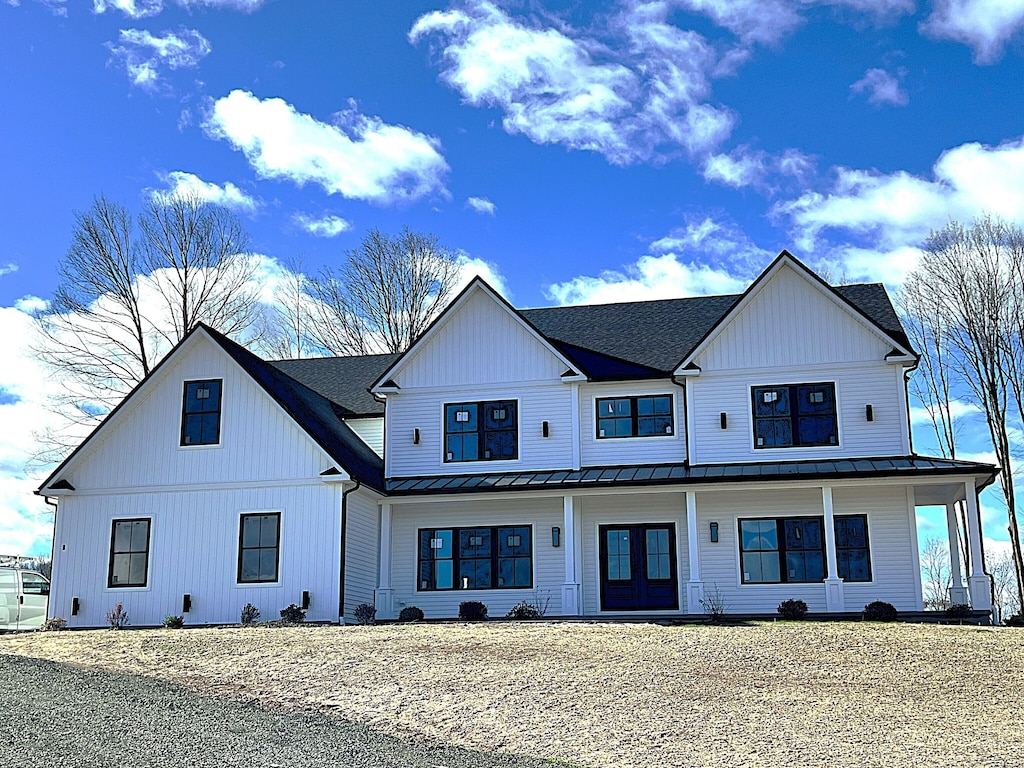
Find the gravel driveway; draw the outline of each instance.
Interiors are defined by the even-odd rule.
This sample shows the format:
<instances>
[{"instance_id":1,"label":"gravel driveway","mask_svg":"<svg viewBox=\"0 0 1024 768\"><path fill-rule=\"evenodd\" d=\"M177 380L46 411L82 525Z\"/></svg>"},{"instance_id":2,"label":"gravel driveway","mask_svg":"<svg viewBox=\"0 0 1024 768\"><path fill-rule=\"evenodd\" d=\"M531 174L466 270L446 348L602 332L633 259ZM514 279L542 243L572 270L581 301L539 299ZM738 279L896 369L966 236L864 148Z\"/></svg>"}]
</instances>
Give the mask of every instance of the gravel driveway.
<instances>
[{"instance_id":1,"label":"gravel driveway","mask_svg":"<svg viewBox=\"0 0 1024 768\"><path fill-rule=\"evenodd\" d=\"M172 684L146 677L86 670L42 660L0 655L0 678L4 700L0 710L0 757L5 766L65 766L79 768L119 766L239 766L297 768L308 766L344 766L354 768L536 768L549 763L504 755L490 755L459 748L426 746L403 741L327 715L266 709L254 703L199 695Z\"/></svg>"}]
</instances>

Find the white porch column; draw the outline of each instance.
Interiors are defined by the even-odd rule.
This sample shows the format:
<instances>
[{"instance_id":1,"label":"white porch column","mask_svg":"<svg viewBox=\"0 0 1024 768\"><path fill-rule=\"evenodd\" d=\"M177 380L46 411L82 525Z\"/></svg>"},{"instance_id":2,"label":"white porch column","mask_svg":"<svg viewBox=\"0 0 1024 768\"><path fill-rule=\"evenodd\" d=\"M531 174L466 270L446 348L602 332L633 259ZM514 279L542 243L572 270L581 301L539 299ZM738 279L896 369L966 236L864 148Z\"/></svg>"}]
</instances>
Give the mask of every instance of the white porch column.
<instances>
[{"instance_id":1,"label":"white porch column","mask_svg":"<svg viewBox=\"0 0 1024 768\"><path fill-rule=\"evenodd\" d=\"M687 584L686 601L687 614L699 614L703 612L703 607L701 603L704 597L703 583L701 579L699 535L696 508L696 495L694 491L685 491L685 496L689 568L690 572Z\"/></svg>"},{"instance_id":2,"label":"white porch column","mask_svg":"<svg viewBox=\"0 0 1024 768\"><path fill-rule=\"evenodd\" d=\"M989 578L984 574L982 559L982 535L980 513L975 482L973 478L965 481L966 524L970 556L970 573L968 577L968 584L970 595L970 605L976 610L992 610L990 583Z\"/></svg>"},{"instance_id":3,"label":"white porch column","mask_svg":"<svg viewBox=\"0 0 1024 768\"><path fill-rule=\"evenodd\" d=\"M835 532L832 490L831 486L822 486L822 493L824 520L824 529L827 569L828 575L825 582L826 611L831 612L842 612L845 608L843 581L838 574L838 567Z\"/></svg>"},{"instance_id":4,"label":"white porch column","mask_svg":"<svg viewBox=\"0 0 1024 768\"><path fill-rule=\"evenodd\" d=\"M949 600L951 605L962 604L970 604L969 592L963 585L959 546L957 514L955 502L946 503L946 515L950 560L951 585L949 589Z\"/></svg>"},{"instance_id":5,"label":"white porch column","mask_svg":"<svg viewBox=\"0 0 1024 768\"><path fill-rule=\"evenodd\" d=\"M391 550L392 506L390 502L381 502L380 507L380 542L378 588L374 592L375 606L377 610L376 617L380 619L395 619L394 606L394 592L390 585Z\"/></svg>"},{"instance_id":6,"label":"white porch column","mask_svg":"<svg viewBox=\"0 0 1024 768\"><path fill-rule=\"evenodd\" d=\"M580 583L577 576L579 569L578 558L579 560L577 518L573 496L563 496L563 529L561 537L561 541L565 559L565 580L562 587L562 615L582 615L582 605Z\"/></svg>"}]
</instances>

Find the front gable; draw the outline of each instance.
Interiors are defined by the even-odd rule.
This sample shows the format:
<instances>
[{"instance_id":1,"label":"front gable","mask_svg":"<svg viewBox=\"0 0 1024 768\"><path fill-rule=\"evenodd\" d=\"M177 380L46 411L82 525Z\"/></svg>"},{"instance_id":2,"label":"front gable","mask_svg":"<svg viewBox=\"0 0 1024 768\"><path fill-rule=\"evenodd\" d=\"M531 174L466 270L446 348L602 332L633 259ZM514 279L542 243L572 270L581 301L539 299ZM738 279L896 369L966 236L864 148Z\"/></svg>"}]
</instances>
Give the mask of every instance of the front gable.
<instances>
[{"instance_id":1,"label":"front gable","mask_svg":"<svg viewBox=\"0 0 1024 768\"><path fill-rule=\"evenodd\" d=\"M677 373L698 370L741 370L753 368L832 365L860 361L882 362L896 349L902 359L913 359L909 351L852 306L787 253L785 253L758 279L736 304L682 362Z\"/></svg>"},{"instance_id":2,"label":"front gable","mask_svg":"<svg viewBox=\"0 0 1024 768\"><path fill-rule=\"evenodd\" d=\"M412 347L382 375L374 391L402 390L457 386L499 384L524 381L559 380L568 370L575 374L574 364L553 346L483 281L477 277Z\"/></svg>"}]
</instances>

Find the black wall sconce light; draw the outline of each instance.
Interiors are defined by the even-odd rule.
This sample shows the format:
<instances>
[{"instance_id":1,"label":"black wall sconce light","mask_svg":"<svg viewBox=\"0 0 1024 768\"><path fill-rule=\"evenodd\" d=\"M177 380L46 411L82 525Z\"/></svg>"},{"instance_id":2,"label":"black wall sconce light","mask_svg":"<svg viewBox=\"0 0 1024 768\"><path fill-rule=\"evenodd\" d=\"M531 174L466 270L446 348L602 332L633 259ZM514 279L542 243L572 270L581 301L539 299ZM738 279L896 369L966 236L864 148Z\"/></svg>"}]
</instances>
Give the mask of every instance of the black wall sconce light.
<instances>
[{"instance_id":1,"label":"black wall sconce light","mask_svg":"<svg viewBox=\"0 0 1024 768\"><path fill-rule=\"evenodd\" d=\"M720 412L720 428L723 430L727 429L727 412Z\"/></svg>"},{"instance_id":2,"label":"black wall sconce light","mask_svg":"<svg viewBox=\"0 0 1024 768\"><path fill-rule=\"evenodd\" d=\"M192 603L190 594L184 594L182 604L182 613L189 613L191 608Z\"/></svg>"},{"instance_id":3,"label":"black wall sconce light","mask_svg":"<svg viewBox=\"0 0 1024 768\"><path fill-rule=\"evenodd\" d=\"M552 536L552 546L556 548L560 546L560 541L561 535L560 527L554 525L551 530Z\"/></svg>"},{"instance_id":4,"label":"black wall sconce light","mask_svg":"<svg viewBox=\"0 0 1024 768\"><path fill-rule=\"evenodd\" d=\"M719 540L719 522L710 522L710 541L716 544Z\"/></svg>"},{"instance_id":5,"label":"black wall sconce light","mask_svg":"<svg viewBox=\"0 0 1024 768\"><path fill-rule=\"evenodd\" d=\"M414 428L413 443L417 445L420 444L420 432L419 428Z\"/></svg>"},{"instance_id":6,"label":"black wall sconce light","mask_svg":"<svg viewBox=\"0 0 1024 768\"><path fill-rule=\"evenodd\" d=\"M542 436L547 439L550 435L549 422L545 420L546 421L542 421Z\"/></svg>"},{"instance_id":7,"label":"black wall sconce light","mask_svg":"<svg viewBox=\"0 0 1024 768\"><path fill-rule=\"evenodd\" d=\"M71 616L78 616L80 606L80 602L78 597L73 597L71 601Z\"/></svg>"},{"instance_id":8,"label":"black wall sconce light","mask_svg":"<svg viewBox=\"0 0 1024 768\"><path fill-rule=\"evenodd\" d=\"M301 604L301 608L304 610L309 609L311 601L310 592L306 590L302 592Z\"/></svg>"},{"instance_id":9,"label":"black wall sconce light","mask_svg":"<svg viewBox=\"0 0 1024 768\"><path fill-rule=\"evenodd\" d=\"M869 422L873 422L874 420L873 406L870 404L865 405L865 410L866 420Z\"/></svg>"}]
</instances>

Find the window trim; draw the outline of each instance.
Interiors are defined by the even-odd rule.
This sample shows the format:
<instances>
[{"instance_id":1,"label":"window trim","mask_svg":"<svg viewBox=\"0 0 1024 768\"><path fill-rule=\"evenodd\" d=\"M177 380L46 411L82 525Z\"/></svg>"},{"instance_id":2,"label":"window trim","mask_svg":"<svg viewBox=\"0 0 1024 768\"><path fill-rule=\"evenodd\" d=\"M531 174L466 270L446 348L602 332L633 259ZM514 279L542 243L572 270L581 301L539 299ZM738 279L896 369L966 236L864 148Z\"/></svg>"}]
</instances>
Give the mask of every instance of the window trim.
<instances>
[{"instance_id":1,"label":"window trim","mask_svg":"<svg viewBox=\"0 0 1024 768\"><path fill-rule=\"evenodd\" d=\"M522 416L521 399L517 397L491 397L487 399L465 399L449 401L442 401L440 416L440 450L442 466L449 465L472 465L484 462L509 463L521 461L522 435ZM463 460L447 459L447 411L450 406L475 405L480 409L488 404L502 403L507 402L515 403L516 416L515 437L515 456L511 458L482 458ZM483 431L478 429L476 434L482 435Z\"/></svg>"},{"instance_id":2,"label":"window trim","mask_svg":"<svg viewBox=\"0 0 1024 768\"><path fill-rule=\"evenodd\" d=\"M594 394L592 411L594 415L593 436L596 441L605 441L643 439L647 440L656 439L669 439L678 438L676 423L676 402L673 392L657 392L655 393L611 395L602 396ZM638 429L638 421L640 417L638 411L638 401L642 399L668 397L670 405L669 413L671 433L641 434L602 436L600 432L600 424L601 416L599 411L601 402L612 400L631 400L631 420L634 430Z\"/></svg>"},{"instance_id":3,"label":"window trim","mask_svg":"<svg viewBox=\"0 0 1024 768\"><path fill-rule=\"evenodd\" d=\"M180 424L179 449L207 449L219 447L223 444L224 412L224 379L216 377L184 379L182 383L182 402ZM220 400L217 411L218 421L217 438L216 442L202 443L185 443L186 425L186 413L188 385L193 384L210 383L214 382L220 383Z\"/></svg>"},{"instance_id":4,"label":"window trim","mask_svg":"<svg viewBox=\"0 0 1024 768\"><path fill-rule=\"evenodd\" d=\"M127 589L134 590L146 590L150 588L149 573L151 568L152 556L153 520L151 516L141 516L129 518L119 517L110 519L110 545L108 551L108 565L106 589L118 591ZM117 523L131 523L145 521L148 523L145 554L146 558L145 578L142 584L113 584L115 531ZM117 554L135 554L135 550L130 550L126 553Z\"/></svg>"},{"instance_id":5,"label":"window trim","mask_svg":"<svg viewBox=\"0 0 1024 768\"><path fill-rule=\"evenodd\" d=\"M260 511L246 511L239 513L237 564L236 575L236 586L246 587L267 586L279 585L281 581L282 515L281 510L264 510ZM276 516L277 522L275 565L275 578L268 579L242 580L242 564L244 551L255 549L269 549L269 547L253 547L243 548L244 520L248 517L264 517L267 516Z\"/></svg>"},{"instance_id":6,"label":"window trim","mask_svg":"<svg viewBox=\"0 0 1024 768\"><path fill-rule=\"evenodd\" d=\"M735 548L739 585L743 587L769 587L792 586L798 587L823 584L825 579L829 579L827 549L824 526L824 515L804 514L795 515L735 517L735 529L737 537ZM822 527L822 551L824 567L824 579L820 581L793 581L781 580L776 582L748 581L744 578L743 562L742 521L774 521L778 527L779 522L793 519L818 519ZM875 583L873 567L871 527L869 523L869 514L861 512L854 512L846 514L833 514L833 531L835 535L835 524L839 519L860 518L864 519L865 537L865 545L868 567L868 578L864 580L843 579L845 584L858 585L870 585ZM779 564L780 576L786 575L783 559L786 550L781 546L776 551L779 555ZM837 536L836 544L837 568L839 547ZM861 549L845 547L842 549Z\"/></svg>"},{"instance_id":7,"label":"window trim","mask_svg":"<svg viewBox=\"0 0 1024 768\"><path fill-rule=\"evenodd\" d=\"M473 525L451 526L438 525L416 529L416 543L417 555L414 574L415 592L425 594L458 592L467 593L533 589L536 582L537 542L535 535L535 526L531 523L507 523L494 525ZM491 565L492 583L497 581L499 555L498 539L501 529L525 528L528 532L530 548L530 581L528 585L516 586L462 587L459 575L459 558L458 553L461 531L488 529L493 543L490 558ZM425 588L421 586L421 568L423 562L420 543L425 532L431 532L433 539L437 531L452 531L452 588ZM483 558L466 558L474 561ZM428 562L437 562L433 558Z\"/></svg>"},{"instance_id":8,"label":"window trim","mask_svg":"<svg viewBox=\"0 0 1024 768\"><path fill-rule=\"evenodd\" d=\"M755 451L806 451L810 449L831 451L842 448L842 431L840 427L840 400L838 383L835 379L828 381L819 381L788 383L750 383L748 389L748 402L750 422L749 436L751 449ZM791 388L804 386L831 386L833 395L836 442L825 444L796 444L784 446L758 446L756 433L757 421L754 399L754 389L769 388Z\"/></svg>"}]
</instances>

